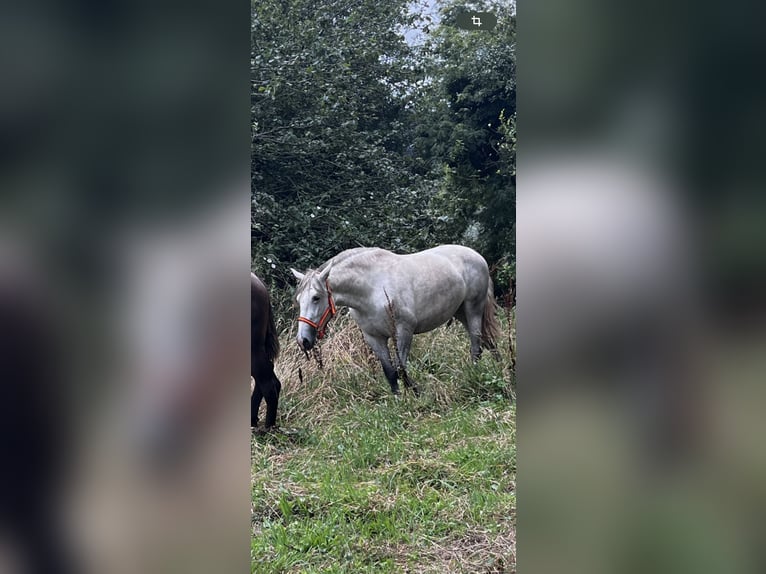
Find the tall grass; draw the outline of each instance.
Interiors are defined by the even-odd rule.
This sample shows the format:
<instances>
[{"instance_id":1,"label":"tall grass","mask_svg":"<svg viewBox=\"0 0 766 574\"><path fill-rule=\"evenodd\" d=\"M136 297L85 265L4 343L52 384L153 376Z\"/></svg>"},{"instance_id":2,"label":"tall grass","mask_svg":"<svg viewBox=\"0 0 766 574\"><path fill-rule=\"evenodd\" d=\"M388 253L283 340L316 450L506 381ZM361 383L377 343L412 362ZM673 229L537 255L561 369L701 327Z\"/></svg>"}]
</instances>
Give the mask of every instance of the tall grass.
<instances>
[{"instance_id":1,"label":"tall grass","mask_svg":"<svg viewBox=\"0 0 766 574\"><path fill-rule=\"evenodd\" d=\"M292 426L325 418L352 401L377 401L389 397L390 390L378 360L364 341L361 331L344 309L330 325L326 338L320 344L324 368L320 369L318 363L300 350L296 342L297 324L290 325L281 333L282 352L275 371L283 383L280 407L282 426ZM500 318L505 331L499 342L500 359L496 360L486 351L477 363L471 363L469 339L462 325L457 322L414 337L407 368L410 375L421 389L420 403L432 409L444 409L466 401L513 399L514 389L513 358L507 329L512 327L505 310L499 310Z\"/></svg>"},{"instance_id":2,"label":"tall grass","mask_svg":"<svg viewBox=\"0 0 766 574\"><path fill-rule=\"evenodd\" d=\"M506 573L515 571L515 415L513 375L513 323L501 309L500 317L504 330L499 361L486 352L478 363L470 362L468 337L460 323L415 337L406 370L420 388L420 397L403 388L400 398L394 398L377 359L364 342L361 332L344 310L333 320L321 345L324 368L306 358L295 343L296 325L282 322L282 352L276 370L283 383L279 417L280 431L253 438L253 515L252 572L463 572Z\"/></svg>"}]
</instances>

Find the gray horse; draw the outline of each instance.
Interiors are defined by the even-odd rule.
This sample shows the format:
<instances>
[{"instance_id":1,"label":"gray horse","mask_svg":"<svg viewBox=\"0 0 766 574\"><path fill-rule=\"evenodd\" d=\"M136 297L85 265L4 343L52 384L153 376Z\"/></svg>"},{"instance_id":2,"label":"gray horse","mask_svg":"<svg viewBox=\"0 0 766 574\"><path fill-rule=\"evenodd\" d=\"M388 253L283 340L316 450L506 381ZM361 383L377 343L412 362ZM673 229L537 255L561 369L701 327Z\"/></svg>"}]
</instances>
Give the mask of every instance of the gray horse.
<instances>
[{"instance_id":1,"label":"gray horse","mask_svg":"<svg viewBox=\"0 0 766 574\"><path fill-rule=\"evenodd\" d=\"M413 254L400 255L378 248L357 248L344 251L315 269L303 273L290 269L298 281L296 297L300 310L297 342L304 351L309 351L324 335L327 324L336 312L336 306L346 306L361 329L365 339L379 359L394 394L399 392L397 368L392 363L388 348L388 340L394 337L399 362L403 372L405 386L418 390L407 376L405 369L413 335L433 330L455 317L464 325L470 336L472 359L477 360L483 347L495 351L495 341L499 333L499 326L495 317L493 289L486 261L476 251L460 245L444 245Z\"/></svg>"}]
</instances>

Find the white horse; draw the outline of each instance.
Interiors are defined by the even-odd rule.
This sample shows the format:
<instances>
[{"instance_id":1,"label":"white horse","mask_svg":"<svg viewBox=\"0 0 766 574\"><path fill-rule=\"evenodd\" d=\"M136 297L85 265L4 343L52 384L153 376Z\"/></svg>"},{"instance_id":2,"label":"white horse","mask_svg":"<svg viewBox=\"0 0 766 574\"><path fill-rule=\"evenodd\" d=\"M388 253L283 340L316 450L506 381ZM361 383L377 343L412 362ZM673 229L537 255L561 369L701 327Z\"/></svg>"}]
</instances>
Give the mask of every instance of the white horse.
<instances>
[{"instance_id":1,"label":"white horse","mask_svg":"<svg viewBox=\"0 0 766 574\"><path fill-rule=\"evenodd\" d=\"M493 288L487 264L483 257L471 249L457 245L444 245L413 254L400 255L378 248L357 248L344 251L315 269L303 273L290 269L298 281L296 296L300 311L297 341L302 350L308 351L323 337L328 322L335 315L337 306L346 306L361 329L365 339L379 359L394 394L399 392L397 368L392 363L388 348L388 340L394 337L399 364L403 371L405 385L418 392L405 370L413 335L433 330L455 317L464 325L470 336L472 359L477 360L484 346L494 351L499 328L494 312Z\"/></svg>"}]
</instances>

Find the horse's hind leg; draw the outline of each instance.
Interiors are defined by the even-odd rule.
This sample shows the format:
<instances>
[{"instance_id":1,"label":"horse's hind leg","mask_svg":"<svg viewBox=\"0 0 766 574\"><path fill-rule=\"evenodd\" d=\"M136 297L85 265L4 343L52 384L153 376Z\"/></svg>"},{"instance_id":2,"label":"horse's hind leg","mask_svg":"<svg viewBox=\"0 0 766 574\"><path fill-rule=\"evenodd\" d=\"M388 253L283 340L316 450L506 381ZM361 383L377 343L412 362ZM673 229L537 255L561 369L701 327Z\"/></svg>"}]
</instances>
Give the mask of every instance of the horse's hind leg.
<instances>
[{"instance_id":1,"label":"horse's hind leg","mask_svg":"<svg viewBox=\"0 0 766 574\"><path fill-rule=\"evenodd\" d=\"M258 407L262 399L266 401L267 409L265 427L269 428L274 426L276 422L277 411L279 394L281 389L281 385L274 372L273 363L266 358L264 353L254 357L254 363L253 376L256 382L256 386L251 401L251 425L256 427L257 421Z\"/></svg>"},{"instance_id":2,"label":"horse's hind leg","mask_svg":"<svg viewBox=\"0 0 766 574\"><path fill-rule=\"evenodd\" d=\"M257 428L258 424L258 411L263 397L260 386L256 380L255 388L251 396L251 427Z\"/></svg>"},{"instance_id":3,"label":"horse's hind leg","mask_svg":"<svg viewBox=\"0 0 766 574\"><path fill-rule=\"evenodd\" d=\"M460 319L469 334L471 345L471 356L472 360L477 361L480 357L482 353L481 338L483 315L483 306L475 305L471 305L466 302L464 305L464 310Z\"/></svg>"},{"instance_id":4,"label":"horse's hind leg","mask_svg":"<svg viewBox=\"0 0 766 574\"><path fill-rule=\"evenodd\" d=\"M277 377L272 371L273 380L272 391L269 396L265 396L267 406L266 427L270 428L276 425L276 421L279 397L281 390L281 383Z\"/></svg>"},{"instance_id":5,"label":"horse's hind leg","mask_svg":"<svg viewBox=\"0 0 766 574\"><path fill-rule=\"evenodd\" d=\"M281 390L281 384L271 368L271 373L268 379L268 383L263 390L263 396L267 406L267 411L265 423L265 428L270 428L275 426L276 422L279 395Z\"/></svg>"}]
</instances>

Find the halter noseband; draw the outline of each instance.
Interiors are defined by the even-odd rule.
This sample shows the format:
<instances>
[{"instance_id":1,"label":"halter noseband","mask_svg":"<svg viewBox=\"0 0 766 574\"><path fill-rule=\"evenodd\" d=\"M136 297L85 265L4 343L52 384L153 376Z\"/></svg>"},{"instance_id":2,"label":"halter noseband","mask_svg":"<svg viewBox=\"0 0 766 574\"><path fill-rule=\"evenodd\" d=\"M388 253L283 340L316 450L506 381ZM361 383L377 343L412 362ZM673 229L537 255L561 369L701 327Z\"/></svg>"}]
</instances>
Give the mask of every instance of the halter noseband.
<instances>
[{"instance_id":1,"label":"halter noseband","mask_svg":"<svg viewBox=\"0 0 766 574\"><path fill-rule=\"evenodd\" d=\"M329 285L329 283L326 279L325 284L328 295L328 306L322 315L318 323L316 323L307 318L300 316L297 321L305 323L313 327L317 330L317 335L318 339L322 339L325 335L326 327L332 317L334 317L337 311L336 306L332 297L332 292Z\"/></svg>"}]
</instances>

